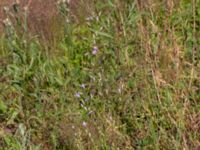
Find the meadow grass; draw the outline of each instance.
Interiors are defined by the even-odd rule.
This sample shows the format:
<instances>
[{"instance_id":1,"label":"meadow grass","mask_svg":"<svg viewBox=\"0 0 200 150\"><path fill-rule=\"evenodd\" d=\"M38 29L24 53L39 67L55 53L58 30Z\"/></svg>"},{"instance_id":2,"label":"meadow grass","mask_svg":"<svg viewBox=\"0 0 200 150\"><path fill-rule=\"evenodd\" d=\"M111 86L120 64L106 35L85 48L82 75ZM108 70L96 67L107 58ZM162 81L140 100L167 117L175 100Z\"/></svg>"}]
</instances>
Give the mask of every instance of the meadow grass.
<instances>
[{"instance_id":1,"label":"meadow grass","mask_svg":"<svg viewBox=\"0 0 200 150\"><path fill-rule=\"evenodd\" d=\"M86 1L82 0L79 5L70 9L69 4L60 2L58 6L60 20L52 20L53 24L48 30L52 33L44 36L32 34L26 22L28 15L23 11L17 23L9 14L4 22L5 28L0 40L0 150L49 150L53 149L64 150L144 150L200 150L200 18L200 0L170 0L166 1L156 0L137 1L131 0L112 0L104 1L94 0Z\"/></svg>"}]
</instances>

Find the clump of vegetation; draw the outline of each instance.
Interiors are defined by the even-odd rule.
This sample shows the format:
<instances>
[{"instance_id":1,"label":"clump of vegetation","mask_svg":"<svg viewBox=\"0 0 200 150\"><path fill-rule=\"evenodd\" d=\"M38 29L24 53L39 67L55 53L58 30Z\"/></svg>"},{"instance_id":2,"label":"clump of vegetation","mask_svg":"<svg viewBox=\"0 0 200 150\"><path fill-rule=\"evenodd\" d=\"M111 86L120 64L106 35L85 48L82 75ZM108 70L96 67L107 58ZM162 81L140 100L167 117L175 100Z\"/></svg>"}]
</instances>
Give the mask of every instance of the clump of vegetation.
<instances>
[{"instance_id":1,"label":"clump of vegetation","mask_svg":"<svg viewBox=\"0 0 200 150\"><path fill-rule=\"evenodd\" d=\"M53 26L47 30L39 24L41 30L31 30L28 20L29 15L28 8L19 10L20 12L6 10L7 14L4 22L4 32L1 36L0 44L0 149L27 150L49 150L53 149L64 150L84 149L93 150L150 149L155 150L164 149L168 150L189 149L200 149L200 53L199 48L200 40L200 0L169 0L165 2L156 0L110 0L106 1L86 0L78 2L58 1L55 5L58 13L56 19L52 17Z\"/></svg>"}]
</instances>

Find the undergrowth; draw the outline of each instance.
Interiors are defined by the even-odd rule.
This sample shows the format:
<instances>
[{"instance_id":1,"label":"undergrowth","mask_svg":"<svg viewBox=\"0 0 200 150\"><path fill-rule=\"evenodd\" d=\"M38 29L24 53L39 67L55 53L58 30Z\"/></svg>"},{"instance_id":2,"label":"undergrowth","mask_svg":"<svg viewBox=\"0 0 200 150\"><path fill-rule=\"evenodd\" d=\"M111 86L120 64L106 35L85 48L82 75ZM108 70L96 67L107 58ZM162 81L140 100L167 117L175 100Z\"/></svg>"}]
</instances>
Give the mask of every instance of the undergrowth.
<instances>
[{"instance_id":1,"label":"undergrowth","mask_svg":"<svg viewBox=\"0 0 200 150\"><path fill-rule=\"evenodd\" d=\"M22 19L17 18L20 25L8 15L4 21L5 31L0 40L0 145L2 150L49 150L53 149L64 150L84 149L93 150L97 149L108 150L126 150L138 149L157 150L161 149L170 150L177 150L181 149L196 150L200 149L200 52L199 48L200 40L200 0L186 0L175 1L170 0L166 2L157 0L138 1L128 0L109 0L105 1L92 1L86 15L80 13L78 17L71 14L68 4L61 2L57 4L60 14L60 22L54 26L54 40L46 42L38 36L32 35L27 25L26 19L27 11L22 13Z\"/></svg>"}]
</instances>

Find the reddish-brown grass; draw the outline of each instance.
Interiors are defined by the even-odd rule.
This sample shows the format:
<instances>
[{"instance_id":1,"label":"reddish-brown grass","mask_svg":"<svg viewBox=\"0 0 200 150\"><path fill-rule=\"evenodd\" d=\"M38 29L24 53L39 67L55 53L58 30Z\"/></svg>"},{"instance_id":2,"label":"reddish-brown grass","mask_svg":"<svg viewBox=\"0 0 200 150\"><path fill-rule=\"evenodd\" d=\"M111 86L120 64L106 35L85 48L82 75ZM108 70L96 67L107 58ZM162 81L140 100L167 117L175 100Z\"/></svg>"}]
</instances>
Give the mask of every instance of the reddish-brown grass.
<instances>
[{"instance_id":1,"label":"reddish-brown grass","mask_svg":"<svg viewBox=\"0 0 200 150\"><path fill-rule=\"evenodd\" d=\"M15 13L13 9L13 4L14 4L13 0L1 0L0 3L0 33L3 33L3 21L6 17L5 13L4 13L3 9L6 5L9 8L10 12L14 14L15 17L20 18L20 22L21 20L23 25L24 21L24 13L25 13L24 9L27 5L28 6L27 17L28 29L28 33L32 35L37 35L41 39L50 42L55 42L55 40L59 40L59 37L62 36L62 28L61 24L64 23L64 18L62 18L60 14L59 16L59 11L57 5L57 1L59 0L32 0L30 4L29 2L31 1L25 0L19 0L19 2L20 10L18 14ZM91 0L87 0L81 1L74 0L69 2L70 13L71 17L76 21L80 21L86 17L91 15L90 13L93 11L91 6L90 5L95 1ZM11 18L12 22L14 22L16 18L12 17ZM23 28L19 28L19 32L23 32Z\"/></svg>"},{"instance_id":2,"label":"reddish-brown grass","mask_svg":"<svg viewBox=\"0 0 200 150\"><path fill-rule=\"evenodd\" d=\"M48 0L48 3L47 1L39 0L35 0L31 2L28 8L27 14L27 18L28 28L31 33L36 34L42 37L43 38L52 38L52 29L54 25L55 27L55 23L59 23L58 20L58 13L59 13L56 6L56 0ZM14 14L15 17L19 17L21 22L22 22L23 25L24 19L24 13L25 13L24 9L27 5L28 3L29 2L25 0L21 0L19 4L19 8L20 8L19 12L17 15L13 10L13 4L14 4L12 0L4 0L0 2L0 15L1 25L0 27L2 32L3 26L3 21L6 17L5 13L4 13L3 9L6 5L9 8L10 12ZM12 20L12 21L16 20L12 17L9 17L14 20Z\"/></svg>"},{"instance_id":3,"label":"reddish-brown grass","mask_svg":"<svg viewBox=\"0 0 200 150\"><path fill-rule=\"evenodd\" d=\"M10 12L14 14L14 16L19 18L23 25L24 19L24 13L25 13L24 9L27 5L28 6L27 17L28 28L28 32L32 34L33 35L37 35L41 38L39 39L50 41L54 41L57 36L53 33L59 34L62 29L60 24L64 22L63 18L59 15L59 12L56 4L58 0L32 0L29 4L27 0L20 0L19 3L20 10L18 14L15 13L13 9L13 4L14 4L13 0L1 0L0 3L0 23L1 21L0 28L0 33L2 33L4 28L3 27L3 21L6 17L5 13L2 9L6 6L8 7ZM70 2L70 7L73 11L78 17L78 14L74 12L79 9L76 0L74 0ZM14 23L15 18L12 15L11 19ZM24 31L22 30L24 29L20 28L20 32Z\"/></svg>"}]
</instances>

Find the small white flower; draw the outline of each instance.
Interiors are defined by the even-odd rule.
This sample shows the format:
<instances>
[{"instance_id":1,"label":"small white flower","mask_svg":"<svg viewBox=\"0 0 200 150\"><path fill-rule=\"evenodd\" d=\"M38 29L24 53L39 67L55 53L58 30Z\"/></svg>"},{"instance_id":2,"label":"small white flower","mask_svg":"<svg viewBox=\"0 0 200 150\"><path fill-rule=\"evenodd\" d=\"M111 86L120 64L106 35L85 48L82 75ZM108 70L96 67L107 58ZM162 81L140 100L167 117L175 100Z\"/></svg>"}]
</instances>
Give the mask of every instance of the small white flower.
<instances>
[{"instance_id":1,"label":"small white flower","mask_svg":"<svg viewBox=\"0 0 200 150\"><path fill-rule=\"evenodd\" d=\"M87 102L91 99L87 98L83 101Z\"/></svg>"},{"instance_id":2,"label":"small white flower","mask_svg":"<svg viewBox=\"0 0 200 150\"><path fill-rule=\"evenodd\" d=\"M91 21L95 18L92 16L90 16L86 18L86 21Z\"/></svg>"},{"instance_id":3,"label":"small white flower","mask_svg":"<svg viewBox=\"0 0 200 150\"><path fill-rule=\"evenodd\" d=\"M85 89L85 84L81 84L81 88Z\"/></svg>"},{"instance_id":4,"label":"small white flower","mask_svg":"<svg viewBox=\"0 0 200 150\"><path fill-rule=\"evenodd\" d=\"M87 124L84 120L82 124L83 127L87 127Z\"/></svg>"},{"instance_id":5,"label":"small white flower","mask_svg":"<svg viewBox=\"0 0 200 150\"><path fill-rule=\"evenodd\" d=\"M89 115L93 113L93 111L89 111L88 114Z\"/></svg>"},{"instance_id":6,"label":"small white flower","mask_svg":"<svg viewBox=\"0 0 200 150\"><path fill-rule=\"evenodd\" d=\"M9 18L5 18L7 19L3 20L4 25L7 26L12 26L12 23Z\"/></svg>"}]
</instances>

